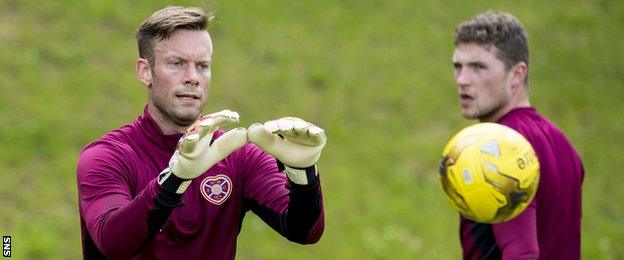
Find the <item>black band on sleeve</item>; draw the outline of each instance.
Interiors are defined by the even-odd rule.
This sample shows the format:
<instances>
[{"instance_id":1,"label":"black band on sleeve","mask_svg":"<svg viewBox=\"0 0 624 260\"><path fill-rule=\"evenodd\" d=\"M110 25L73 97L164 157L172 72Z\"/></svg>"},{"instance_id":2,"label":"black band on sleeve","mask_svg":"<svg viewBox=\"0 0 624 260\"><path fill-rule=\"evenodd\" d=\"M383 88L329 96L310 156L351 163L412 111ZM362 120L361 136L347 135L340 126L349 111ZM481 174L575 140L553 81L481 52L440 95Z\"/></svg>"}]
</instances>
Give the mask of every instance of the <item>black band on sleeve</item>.
<instances>
[{"instance_id":1,"label":"black band on sleeve","mask_svg":"<svg viewBox=\"0 0 624 260\"><path fill-rule=\"evenodd\" d=\"M178 194L167 189L163 186L159 191L156 198L155 203L156 207L165 208L172 208L179 207L184 205L184 202L182 200L182 194Z\"/></svg>"},{"instance_id":2,"label":"black band on sleeve","mask_svg":"<svg viewBox=\"0 0 624 260\"><path fill-rule=\"evenodd\" d=\"M289 194L290 199L287 212L279 213L253 200L245 200L246 206L249 208L272 228L290 241L302 244L306 244L310 243L309 232L320 216L322 209L322 203L319 185L320 181L317 179L316 183L305 185L298 185L291 182L288 186L290 191Z\"/></svg>"},{"instance_id":3,"label":"black band on sleeve","mask_svg":"<svg viewBox=\"0 0 624 260\"><path fill-rule=\"evenodd\" d=\"M299 243L306 243L308 240L308 232L319 217L322 209L322 203L319 186L320 182L318 175L314 174L315 178L306 185L300 185L290 182L290 188L289 198L290 196L289 208L285 217L285 223L288 223L287 235L286 237L291 241Z\"/></svg>"}]
</instances>

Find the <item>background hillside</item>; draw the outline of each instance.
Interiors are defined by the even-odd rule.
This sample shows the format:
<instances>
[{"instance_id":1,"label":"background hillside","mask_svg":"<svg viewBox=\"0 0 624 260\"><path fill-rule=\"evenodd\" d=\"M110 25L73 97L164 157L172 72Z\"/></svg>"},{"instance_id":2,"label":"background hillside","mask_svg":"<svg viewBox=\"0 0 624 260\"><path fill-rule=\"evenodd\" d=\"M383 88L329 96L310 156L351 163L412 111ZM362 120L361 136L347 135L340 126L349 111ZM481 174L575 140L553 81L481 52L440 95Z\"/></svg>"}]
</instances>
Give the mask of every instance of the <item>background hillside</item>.
<instances>
[{"instance_id":1,"label":"background hillside","mask_svg":"<svg viewBox=\"0 0 624 260\"><path fill-rule=\"evenodd\" d=\"M624 137L624 37L621 27L624 23L624 4L620 1L478 1L470 5L462 1L421 1L405 0L383 1L106 1L29 1L1 0L0 5L0 193L0 234L13 236L13 254L16 259L77 259L81 257L75 167L82 146L140 115L146 101L146 91L135 77L134 64L137 54L133 32L147 16L168 4L200 6L215 10L219 22L211 28L215 47L212 90L206 112L229 108L241 113L241 126L291 114L311 120L327 130L329 141L320 162L325 199L326 229L322 240L315 246L294 245L281 238L251 213L247 215L239 240L238 259L459 259L458 217L445 200L437 181L437 169L443 144L458 130L472 123L461 118L452 75L452 31L458 23L484 10L503 10L515 14L528 29L531 52L530 90L532 104L564 130L584 160L586 171L584 183L582 241L583 259L624 259L624 181L622 177Z\"/></svg>"}]
</instances>

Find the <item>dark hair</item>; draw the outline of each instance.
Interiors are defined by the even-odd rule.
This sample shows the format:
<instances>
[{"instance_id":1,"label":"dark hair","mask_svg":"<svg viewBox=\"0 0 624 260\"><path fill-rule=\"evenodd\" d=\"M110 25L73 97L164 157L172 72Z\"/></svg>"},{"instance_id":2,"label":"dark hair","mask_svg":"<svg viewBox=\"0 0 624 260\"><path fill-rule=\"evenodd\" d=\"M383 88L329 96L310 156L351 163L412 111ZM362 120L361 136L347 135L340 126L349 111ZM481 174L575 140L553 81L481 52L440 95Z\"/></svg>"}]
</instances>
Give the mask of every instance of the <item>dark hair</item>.
<instances>
[{"instance_id":1,"label":"dark hair","mask_svg":"<svg viewBox=\"0 0 624 260\"><path fill-rule=\"evenodd\" d=\"M496 55L505 65L506 70L509 70L512 66L521 61L525 62L528 70L529 62L529 55L527 34L523 26L520 21L510 14L501 12L494 12L490 11L485 13L479 14L460 24L455 30L454 37L454 42L455 46L464 43L474 43L493 46L498 49ZM528 80L528 71L525 80L526 84Z\"/></svg>"},{"instance_id":2,"label":"dark hair","mask_svg":"<svg viewBox=\"0 0 624 260\"><path fill-rule=\"evenodd\" d=\"M169 6L154 13L142 23L136 32L136 37L138 45L139 56L148 60L151 66L154 66L155 59L154 54L154 47L157 42L166 39L177 29L198 30L206 30L208 26L214 19L212 13L207 15L202 8L194 7Z\"/></svg>"}]
</instances>

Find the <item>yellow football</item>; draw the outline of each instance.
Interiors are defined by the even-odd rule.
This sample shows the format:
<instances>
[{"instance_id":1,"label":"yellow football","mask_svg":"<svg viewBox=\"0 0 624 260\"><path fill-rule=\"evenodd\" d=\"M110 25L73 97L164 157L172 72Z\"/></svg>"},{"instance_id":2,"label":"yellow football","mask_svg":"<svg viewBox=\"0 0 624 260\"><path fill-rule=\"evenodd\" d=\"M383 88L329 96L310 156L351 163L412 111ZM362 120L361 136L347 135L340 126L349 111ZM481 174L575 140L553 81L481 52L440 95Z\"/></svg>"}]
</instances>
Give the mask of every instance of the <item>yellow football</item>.
<instances>
[{"instance_id":1,"label":"yellow football","mask_svg":"<svg viewBox=\"0 0 624 260\"><path fill-rule=\"evenodd\" d=\"M481 223L497 223L511 220L522 212L529 204L536 193L539 181L539 163L531 144L518 132L504 125L493 123L477 123L462 130L452 137L443 150L440 168L440 182L443 190L451 205L465 217Z\"/></svg>"}]
</instances>

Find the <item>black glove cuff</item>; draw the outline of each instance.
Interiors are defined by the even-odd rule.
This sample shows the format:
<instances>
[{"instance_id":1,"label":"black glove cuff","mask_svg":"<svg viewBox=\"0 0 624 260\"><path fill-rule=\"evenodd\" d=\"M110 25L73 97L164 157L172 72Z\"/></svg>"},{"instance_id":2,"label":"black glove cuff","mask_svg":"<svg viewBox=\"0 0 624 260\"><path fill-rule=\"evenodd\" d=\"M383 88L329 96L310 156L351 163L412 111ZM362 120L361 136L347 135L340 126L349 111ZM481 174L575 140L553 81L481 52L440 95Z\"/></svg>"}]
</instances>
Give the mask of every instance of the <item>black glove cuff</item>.
<instances>
[{"instance_id":1,"label":"black glove cuff","mask_svg":"<svg viewBox=\"0 0 624 260\"><path fill-rule=\"evenodd\" d=\"M178 177L171 172L170 168L167 168L161 172L158 177L158 181L162 188L170 192L177 194L182 194L190 184L191 180L189 179L183 179Z\"/></svg>"}]
</instances>

